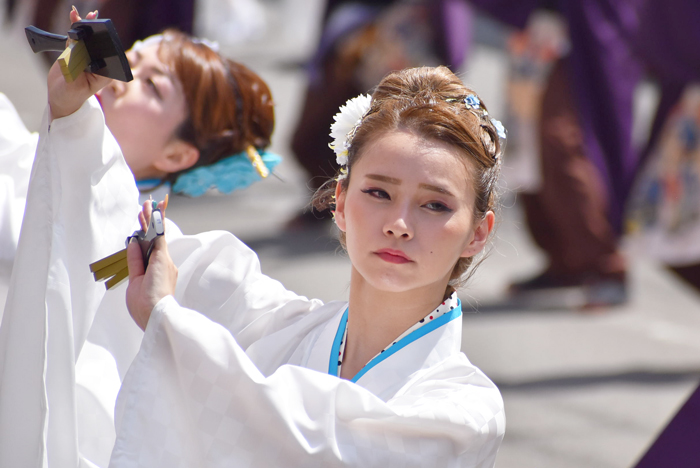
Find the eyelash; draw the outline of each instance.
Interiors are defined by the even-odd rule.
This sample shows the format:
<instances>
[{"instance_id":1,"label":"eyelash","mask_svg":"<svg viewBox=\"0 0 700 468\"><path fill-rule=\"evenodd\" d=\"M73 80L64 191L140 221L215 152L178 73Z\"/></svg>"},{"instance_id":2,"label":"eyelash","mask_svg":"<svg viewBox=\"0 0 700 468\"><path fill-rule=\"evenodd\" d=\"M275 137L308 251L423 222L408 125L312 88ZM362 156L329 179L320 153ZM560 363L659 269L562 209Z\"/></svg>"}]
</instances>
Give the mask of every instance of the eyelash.
<instances>
[{"instance_id":1,"label":"eyelash","mask_svg":"<svg viewBox=\"0 0 700 468\"><path fill-rule=\"evenodd\" d=\"M362 189L361 192L364 193L368 194L373 197L375 198L384 199L390 199L388 193L383 190L379 189L370 188L368 189ZM380 194L384 194L381 197Z\"/></svg>"},{"instance_id":2,"label":"eyelash","mask_svg":"<svg viewBox=\"0 0 700 468\"><path fill-rule=\"evenodd\" d=\"M362 189L361 192L369 195L374 198L381 199L385 199L389 200L391 199L387 192L380 189L370 188L368 189ZM444 204L439 202L430 202L422 205L426 207L430 210L436 212L452 212L453 210ZM434 209L429 207L434 204Z\"/></svg>"},{"instance_id":3,"label":"eyelash","mask_svg":"<svg viewBox=\"0 0 700 468\"><path fill-rule=\"evenodd\" d=\"M159 99L161 99L161 96L157 87L154 81L150 78L149 77L146 81L147 85L151 88L158 98Z\"/></svg>"},{"instance_id":4,"label":"eyelash","mask_svg":"<svg viewBox=\"0 0 700 468\"><path fill-rule=\"evenodd\" d=\"M431 202L424 205L426 206L430 205L434 205L438 206L434 209L430 209L433 211L440 212L452 212L453 210L447 206L442 203L438 202Z\"/></svg>"}]
</instances>

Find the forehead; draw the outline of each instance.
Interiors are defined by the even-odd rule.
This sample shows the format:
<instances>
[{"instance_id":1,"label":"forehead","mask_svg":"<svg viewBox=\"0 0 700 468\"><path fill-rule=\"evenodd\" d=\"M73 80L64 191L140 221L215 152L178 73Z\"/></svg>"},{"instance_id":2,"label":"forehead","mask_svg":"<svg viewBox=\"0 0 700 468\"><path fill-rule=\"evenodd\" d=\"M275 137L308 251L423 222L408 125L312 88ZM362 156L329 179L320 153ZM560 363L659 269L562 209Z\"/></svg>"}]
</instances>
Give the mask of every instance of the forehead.
<instances>
[{"instance_id":1,"label":"forehead","mask_svg":"<svg viewBox=\"0 0 700 468\"><path fill-rule=\"evenodd\" d=\"M378 170L387 171L408 180L419 179L441 179L455 186L471 186L473 167L460 150L446 143L431 139L426 139L408 132L399 131L384 134L368 144L359 155L350 172L354 175Z\"/></svg>"},{"instance_id":2,"label":"forehead","mask_svg":"<svg viewBox=\"0 0 700 468\"><path fill-rule=\"evenodd\" d=\"M151 42L149 43L136 45L126 52L133 57L138 56L141 62L151 65L157 65L166 66L167 58L167 54L163 52L165 48L161 47L162 42Z\"/></svg>"},{"instance_id":3,"label":"forehead","mask_svg":"<svg viewBox=\"0 0 700 468\"><path fill-rule=\"evenodd\" d=\"M153 41L153 42L142 44L133 47L128 53L134 64L132 67L138 67L152 72L159 76L163 77L166 79L158 81L159 89L164 99L168 101L174 100L177 105L186 105L183 86L181 82L174 66L175 57L171 47L169 47L167 41Z\"/></svg>"}]
</instances>

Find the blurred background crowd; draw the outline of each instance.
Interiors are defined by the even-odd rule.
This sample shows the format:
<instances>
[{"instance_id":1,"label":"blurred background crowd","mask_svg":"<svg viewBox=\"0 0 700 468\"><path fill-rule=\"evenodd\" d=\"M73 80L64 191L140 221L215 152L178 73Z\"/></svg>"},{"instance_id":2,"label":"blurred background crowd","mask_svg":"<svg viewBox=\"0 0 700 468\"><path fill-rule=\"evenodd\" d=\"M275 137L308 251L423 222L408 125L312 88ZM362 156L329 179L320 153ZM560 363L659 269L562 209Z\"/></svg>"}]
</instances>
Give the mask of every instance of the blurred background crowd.
<instances>
[{"instance_id":1,"label":"blurred background crowd","mask_svg":"<svg viewBox=\"0 0 700 468\"><path fill-rule=\"evenodd\" d=\"M698 466L700 456L683 450L684 437L700 434L696 388L700 377L700 27L700 4L693 0L588 0L584 1L388 0L5 0L1 3L0 90L12 100L29 130L37 130L46 102L45 78L52 56L32 56L22 29L29 24L64 35L69 5L112 19L125 46L170 27L218 42L224 55L247 64L267 81L274 97L277 124L271 148L285 158L271 179L225 197L214 192L198 199L174 196L168 212L186 233L220 228L232 231L259 253L264 271L299 293L324 299L343 297L346 286L327 279L347 276L347 261L335 242L330 213L311 210L307 204L311 192L337 171L328 135L332 117L347 99L370 90L389 71L413 66L446 64L476 90L509 131L503 166L502 206L495 244L480 271L459 295L475 312L465 316L464 350L502 389L509 423L498 467L605 467ZM670 464L654 465L653 450L682 457ZM319 262L339 273L325 277L310 273ZM676 419L645 459L644 455L676 413Z\"/></svg>"}]
</instances>

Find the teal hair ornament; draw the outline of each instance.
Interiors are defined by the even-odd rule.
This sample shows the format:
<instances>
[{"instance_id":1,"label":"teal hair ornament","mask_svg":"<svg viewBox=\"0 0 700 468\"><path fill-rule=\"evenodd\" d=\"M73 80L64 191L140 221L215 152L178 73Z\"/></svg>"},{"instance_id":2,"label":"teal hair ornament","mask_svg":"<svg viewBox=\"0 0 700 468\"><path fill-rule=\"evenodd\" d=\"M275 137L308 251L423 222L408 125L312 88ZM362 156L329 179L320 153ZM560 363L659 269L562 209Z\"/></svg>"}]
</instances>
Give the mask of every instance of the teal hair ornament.
<instances>
[{"instance_id":1,"label":"teal hair ornament","mask_svg":"<svg viewBox=\"0 0 700 468\"><path fill-rule=\"evenodd\" d=\"M220 193L228 194L238 189L243 189L263 179L261 168L257 168L252 162L248 150L225 158L211 165L198 167L179 176L173 186L173 191L193 197L201 196L209 190L216 188ZM260 152L259 156L266 169L270 171L281 162L282 158L278 155L270 152Z\"/></svg>"}]
</instances>

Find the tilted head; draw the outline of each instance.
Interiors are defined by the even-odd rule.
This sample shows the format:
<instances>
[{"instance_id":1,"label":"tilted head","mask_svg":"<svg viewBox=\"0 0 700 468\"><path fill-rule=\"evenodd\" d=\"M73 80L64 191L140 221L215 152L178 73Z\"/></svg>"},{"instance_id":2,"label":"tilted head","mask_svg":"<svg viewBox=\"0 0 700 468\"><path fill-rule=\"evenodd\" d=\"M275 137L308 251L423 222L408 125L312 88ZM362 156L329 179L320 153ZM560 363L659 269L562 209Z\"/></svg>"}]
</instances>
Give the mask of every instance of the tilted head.
<instances>
[{"instance_id":1,"label":"tilted head","mask_svg":"<svg viewBox=\"0 0 700 468\"><path fill-rule=\"evenodd\" d=\"M243 65L223 57L208 44L171 28L160 35L136 44L128 53L135 79L130 83L113 83L98 94L105 113L107 124L121 146L128 164L137 178L160 178L173 182L183 173L197 167L210 165L228 156L243 152L250 146L260 150L269 146L274 124L274 110L270 89L259 76ZM125 99L131 94L130 105Z\"/></svg>"},{"instance_id":2,"label":"tilted head","mask_svg":"<svg viewBox=\"0 0 700 468\"><path fill-rule=\"evenodd\" d=\"M324 209L333 206L336 184L341 183L341 190L347 190L353 173L352 167L363 157L366 148L385 135L394 132L407 132L425 140L439 142L452 148L463 160L472 180L464 180L465 187L472 186L475 193L474 219L479 220L496 209L496 185L499 174L504 131L500 123L491 119L485 106L471 89L467 88L458 77L445 67L423 67L394 72L385 77L375 89L368 109L349 133L344 148L337 147L341 143L336 139L336 152L340 154L339 163L344 163L347 155L346 167L341 168L341 175L320 189L315 196L313 202L315 208ZM463 277L472 263L473 257L459 259L454 267L449 284L456 286L467 279Z\"/></svg>"}]
</instances>

